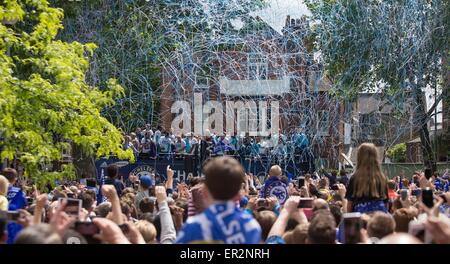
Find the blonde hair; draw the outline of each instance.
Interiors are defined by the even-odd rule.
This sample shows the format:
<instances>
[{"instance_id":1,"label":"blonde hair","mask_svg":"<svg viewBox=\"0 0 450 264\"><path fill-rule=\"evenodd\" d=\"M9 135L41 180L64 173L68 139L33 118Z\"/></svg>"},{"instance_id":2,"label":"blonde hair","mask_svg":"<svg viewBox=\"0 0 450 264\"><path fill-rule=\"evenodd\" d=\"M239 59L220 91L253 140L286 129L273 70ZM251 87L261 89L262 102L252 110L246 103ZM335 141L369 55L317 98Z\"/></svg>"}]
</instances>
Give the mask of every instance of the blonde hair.
<instances>
[{"instance_id":1,"label":"blonde hair","mask_svg":"<svg viewBox=\"0 0 450 264\"><path fill-rule=\"evenodd\" d=\"M145 220L140 220L135 223L136 228L139 230L139 231L147 244L151 243L155 241L157 231L156 230L155 226L151 223Z\"/></svg>"},{"instance_id":2,"label":"blonde hair","mask_svg":"<svg viewBox=\"0 0 450 264\"><path fill-rule=\"evenodd\" d=\"M6 196L8 190L9 182L7 178L2 175L0 175L0 195L5 196Z\"/></svg>"},{"instance_id":3,"label":"blonde hair","mask_svg":"<svg viewBox=\"0 0 450 264\"><path fill-rule=\"evenodd\" d=\"M269 176L276 176L280 177L282 175L282 171L281 167L277 165L273 165L270 169L269 172Z\"/></svg>"},{"instance_id":4,"label":"blonde hair","mask_svg":"<svg viewBox=\"0 0 450 264\"><path fill-rule=\"evenodd\" d=\"M387 199L387 185L388 181L386 177L382 172L380 163L378 160L378 155L377 150L374 144L370 143L364 143L359 146L357 157L357 163L356 170L352 176L353 180L353 191L354 189L353 197L357 198L368 197L372 197L380 199Z\"/></svg>"}]
</instances>

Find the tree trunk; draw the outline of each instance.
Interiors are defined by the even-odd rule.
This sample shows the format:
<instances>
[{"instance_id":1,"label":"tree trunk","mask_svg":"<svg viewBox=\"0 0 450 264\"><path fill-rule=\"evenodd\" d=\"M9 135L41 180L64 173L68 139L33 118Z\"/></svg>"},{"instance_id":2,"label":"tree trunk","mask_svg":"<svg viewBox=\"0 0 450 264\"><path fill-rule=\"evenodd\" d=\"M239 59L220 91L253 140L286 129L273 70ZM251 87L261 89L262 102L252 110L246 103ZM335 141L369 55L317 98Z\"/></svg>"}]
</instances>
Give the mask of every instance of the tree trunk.
<instances>
[{"instance_id":1,"label":"tree trunk","mask_svg":"<svg viewBox=\"0 0 450 264\"><path fill-rule=\"evenodd\" d=\"M430 137L427 122L428 121L426 109L426 103L424 99L423 92L417 86L414 90L414 99L417 104L416 113L416 117L415 119L419 128L422 151L423 157L423 161L425 168L428 168L432 170L432 172L436 171L437 167L436 166L436 162L433 154Z\"/></svg>"},{"instance_id":2,"label":"tree trunk","mask_svg":"<svg viewBox=\"0 0 450 264\"><path fill-rule=\"evenodd\" d=\"M77 176L77 178L97 178L97 172L95 164L95 158L92 156L88 156L84 155L81 149L76 144L72 143L71 146L72 148L71 155L73 159L73 164L76 170Z\"/></svg>"}]
</instances>

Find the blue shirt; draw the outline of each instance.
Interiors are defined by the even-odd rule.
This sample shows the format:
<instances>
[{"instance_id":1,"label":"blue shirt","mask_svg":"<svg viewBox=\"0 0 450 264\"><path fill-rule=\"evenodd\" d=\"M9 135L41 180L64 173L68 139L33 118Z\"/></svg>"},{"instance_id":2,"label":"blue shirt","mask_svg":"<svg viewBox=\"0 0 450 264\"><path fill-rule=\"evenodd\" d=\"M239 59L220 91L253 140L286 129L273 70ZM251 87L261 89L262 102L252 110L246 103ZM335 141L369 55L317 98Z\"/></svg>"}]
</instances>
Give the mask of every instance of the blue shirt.
<instances>
[{"instance_id":1,"label":"blue shirt","mask_svg":"<svg viewBox=\"0 0 450 264\"><path fill-rule=\"evenodd\" d=\"M203 242L233 244L258 244L261 239L261 229L257 221L250 214L243 212L237 208L236 203L232 201L214 204L209 207L201 214L188 218L182 229L179 233L176 243L196 243Z\"/></svg>"},{"instance_id":2,"label":"blue shirt","mask_svg":"<svg viewBox=\"0 0 450 264\"><path fill-rule=\"evenodd\" d=\"M27 204L27 201L25 193L19 188L10 185L8 189L7 196L7 197L9 204L9 210L14 211L16 210L25 208Z\"/></svg>"},{"instance_id":3,"label":"blue shirt","mask_svg":"<svg viewBox=\"0 0 450 264\"><path fill-rule=\"evenodd\" d=\"M191 146L192 148L191 143L189 139L190 138L186 138L184 139L185 145L185 151L186 153L190 153L191 151Z\"/></svg>"},{"instance_id":4,"label":"blue shirt","mask_svg":"<svg viewBox=\"0 0 450 264\"><path fill-rule=\"evenodd\" d=\"M8 210L13 211L25 208L27 204L26 196L25 194L20 188L12 186L9 186L7 194L7 198L9 203L9 206ZM22 225L12 222L7 224L7 231L8 235L7 238L7 243L9 244L13 244L15 239L17 235L21 230L23 228Z\"/></svg>"}]
</instances>

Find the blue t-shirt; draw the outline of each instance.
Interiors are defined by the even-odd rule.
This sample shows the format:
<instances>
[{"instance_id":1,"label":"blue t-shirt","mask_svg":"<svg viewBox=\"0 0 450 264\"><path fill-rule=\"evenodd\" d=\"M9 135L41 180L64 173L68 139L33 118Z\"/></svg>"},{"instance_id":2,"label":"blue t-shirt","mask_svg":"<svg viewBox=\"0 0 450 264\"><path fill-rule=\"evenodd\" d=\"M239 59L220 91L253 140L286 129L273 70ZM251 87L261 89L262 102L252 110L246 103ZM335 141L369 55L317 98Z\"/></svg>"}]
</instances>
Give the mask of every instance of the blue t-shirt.
<instances>
[{"instance_id":1,"label":"blue t-shirt","mask_svg":"<svg viewBox=\"0 0 450 264\"><path fill-rule=\"evenodd\" d=\"M12 186L9 186L7 194L7 198L9 203L9 209L7 209L13 211L15 210L22 209L26 207L27 203L26 195L25 194L20 188Z\"/></svg>"},{"instance_id":2,"label":"blue t-shirt","mask_svg":"<svg viewBox=\"0 0 450 264\"><path fill-rule=\"evenodd\" d=\"M179 233L176 243L199 243L203 242L233 244L258 244L261 239L261 229L257 221L250 214L243 212L237 208L236 203L232 201L214 204L209 207L201 214L188 218L182 229Z\"/></svg>"},{"instance_id":3,"label":"blue t-shirt","mask_svg":"<svg viewBox=\"0 0 450 264\"><path fill-rule=\"evenodd\" d=\"M13 211L25 208L27 204L26 196L25 194L20 188L12 186L9 186L7 194L7 198L9 203L9 207L8 210ZM15 239L17 235L23 227L19 224L12 222L7 224L7 232L8 234L7 239L7 243L9 244L13 244Z\"/></svg>"},{"instance_id":4,"label":"blue t-shirt","mask_svg":"<svg viewBox=\"0 0 450 264\"><path fill-rule=\"evenodd\" d=\"M190 138L186 138L184 139L185 145L185 151L186 153L190 153L191 151L191 146L192 148L191 143L189 139Z\"/></svg>"}]
</instances>

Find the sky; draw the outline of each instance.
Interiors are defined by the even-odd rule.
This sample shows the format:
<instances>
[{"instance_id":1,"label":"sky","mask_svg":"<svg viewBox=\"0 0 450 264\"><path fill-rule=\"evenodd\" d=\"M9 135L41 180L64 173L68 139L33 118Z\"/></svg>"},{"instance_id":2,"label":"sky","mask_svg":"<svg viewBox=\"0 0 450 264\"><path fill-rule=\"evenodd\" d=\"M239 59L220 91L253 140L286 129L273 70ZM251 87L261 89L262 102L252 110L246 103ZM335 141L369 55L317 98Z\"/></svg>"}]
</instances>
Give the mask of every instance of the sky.
<instances>
[{"instance_id":1,"label":"sky","mask_svg":"<svg viewBox=\"0 0 450 264\"><path fill-rule=\"evenodd\" d=\"M289 15L293 18L299 18L303 15L310 15L310 13L306 6L304 5L303 0L269 0L269 6L266 8L253 13L252 15L256 15L259 16L276 30L281 33L281 30L285 24L286 16Z\"/></svg>"}]
</instances>

